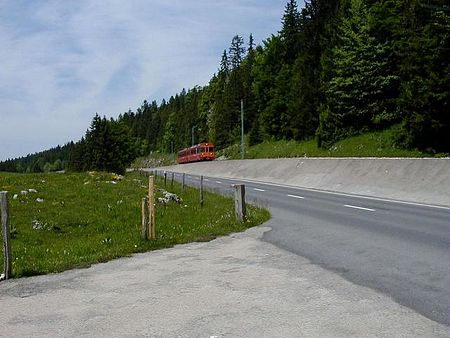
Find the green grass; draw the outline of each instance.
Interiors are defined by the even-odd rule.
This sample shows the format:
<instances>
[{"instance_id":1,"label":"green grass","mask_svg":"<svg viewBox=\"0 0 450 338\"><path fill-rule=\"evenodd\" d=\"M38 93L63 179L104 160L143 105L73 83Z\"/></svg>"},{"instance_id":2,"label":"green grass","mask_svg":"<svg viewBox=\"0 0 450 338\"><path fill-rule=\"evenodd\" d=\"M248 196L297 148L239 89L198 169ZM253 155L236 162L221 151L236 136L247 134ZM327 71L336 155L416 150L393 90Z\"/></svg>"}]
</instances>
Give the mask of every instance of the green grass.
<instances>
[{"instance_id":1,"label":"green grass","mask_svg":"<svg viewBox=\"0 0 450 338\"><path fill-rule=\"evenodd\" d=\"M316 140L311 140L302 142L281 140L279 141L265 142L248 148L245 155L246 159L266 158L297 157L401 157L423 157L444 156L449 154L432 154L414 150L406 150L395 147L393 140L394 129L390 129L383 131L366 133L358 136L350 137L336 143L328 149L318 148ZM240 159L241 157L239 145L234 145L222 151L218 152L218 157L222 155L230 159Z\"/></svg>"},{"instance_id":2,"label":"green grass","mask_svg":"<svg viewBox=\"0 0 450 338\"><path fill-rule=\"evenodd\" d=\"M10 209L10 223L12 230L13 272L14 277L19 277L57 272L77 267L86 267L93 263L102 262L134 253L163 248L186 242L210 240L214 237L240 231L263 222L269 218L268 212L252 206L248 207L248 221L243 224L235 221L233 199L206 192L204 207L199 206L199 194L197 190L188 187L183 193L178 183L166 189L177 194L184 199L182 204L173 203L166 206L157 203L155 215L157 238L154 242L140 239L141 209L141 199L147 194L146 178L136 173L129 174L114 184L111 174L102 173L80 174L76 173L60 174L12 174L0 173L0 190L9 191ZM20 195L21 190L36 189L37 193L30 192L26 195ZM3 271L3 252L0 252L0 271ZM156 187L160 186L163 181L157 180ZM44 202L37 202L36 198L42 198ZM17 199L13 199L14 193L19 195ZM33 230L33 224L39 228Z\"/></svg>"}]
</instances>

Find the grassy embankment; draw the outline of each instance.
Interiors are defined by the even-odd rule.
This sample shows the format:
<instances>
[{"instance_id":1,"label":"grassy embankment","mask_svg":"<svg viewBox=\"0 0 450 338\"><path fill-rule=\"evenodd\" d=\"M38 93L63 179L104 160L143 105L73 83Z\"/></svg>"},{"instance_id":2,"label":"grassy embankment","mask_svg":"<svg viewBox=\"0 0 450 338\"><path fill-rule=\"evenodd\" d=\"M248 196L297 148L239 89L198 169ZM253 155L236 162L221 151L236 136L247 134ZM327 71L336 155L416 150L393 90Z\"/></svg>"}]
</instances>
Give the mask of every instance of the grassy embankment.
<instances>
[{"instance_id":1,"label":"grassy embankment","mask_svg":"<svg viewBox=\"0 0 450 338\"><path fill-rule=\"evenodd\" d=\"M435 154L423 152L416 150L406 150L395 147L393 135L396 129L392 128L384 131L367 133L357 136L345 139L336 143L328 149L318 148L316 140L303 141L301 142L280 140L282 141L265 142L248 148L245 155L246 159L266 158L299 157L398 157L436 157L448 156L448 154ZM229 159L241 159L240 146L239 144L217 152L217 156L224 156Z\"/></svg>"},{"instance_id":2,"label":"grassy embankment","mask_svg":"<svg viewBox=\"0 0 450 338\"><path fill-rule=\"evenodd\" d=\"M449 154L437 154L415 150L406 150L395 146L394 137L396 130L395 126L391 128L383 131L366 133L339 141L329 148L318 148L316 140L301 141L301 142L290 140L268 141L252 146L246 148L245 159L269 158L298 157L418 157L440 157L449 156ZM172 165L176 163L176 154L154 153L152 156L138 159L133 164L133 168L152 167L157 167L163 165ZM241 147L239 143L234 145L217 151L215 156L229 159L241 159Z\"/></svg>"},{"instance_id":3,"label":"grassy embankment","mask_svg":"<svg viewBox=\"0 0 450 338\"><path fill-rule=\"evenodd\" d=\"M245 224L236 223L234 215L234 205L232 199L206 192L204 207L199 206L199 192L192 188L187 188L182 193L180 184L175 183L172 190L169 183L166 190L175 193L183 199L183 203L157 204L155 216L157 235L156 241L145 241L140 238L141 210L141 199L147 193L146 178L136 173L130 173L121 180L114 180L111 174L100 173L70 174L12 174L0 173L0 190L9 191L12 236L13 266L14 277L26 276L56 272L77 267L86 267L93 263L102 262L139 252L169 247L181 243L210 240L214 237L240 231L263 222L269 218L268 211L249 206L249 219ZM0 271L3 271L3 253L0 249ZM38 192L29 192L24 196L19 192L33 188ZM155 186L161 188L164 183L158 179ZM14 194L18 194L18 199L13 199Z\"/></svg>"},{"instance_id":4,"label":"grassy embankment","mask_svg":"<svg viewBox=\"0 0 450 338\"><path fill-rule=\"evenodd\" d=\"M163 166L168 166L176 164L177 154L173 153L170 154L166 153L157 152L153 152L150 156L145 157L141 157L137 159L132 163L131 167L135 169L146 168L153 168Z\"/></svg>"}]
</instances>

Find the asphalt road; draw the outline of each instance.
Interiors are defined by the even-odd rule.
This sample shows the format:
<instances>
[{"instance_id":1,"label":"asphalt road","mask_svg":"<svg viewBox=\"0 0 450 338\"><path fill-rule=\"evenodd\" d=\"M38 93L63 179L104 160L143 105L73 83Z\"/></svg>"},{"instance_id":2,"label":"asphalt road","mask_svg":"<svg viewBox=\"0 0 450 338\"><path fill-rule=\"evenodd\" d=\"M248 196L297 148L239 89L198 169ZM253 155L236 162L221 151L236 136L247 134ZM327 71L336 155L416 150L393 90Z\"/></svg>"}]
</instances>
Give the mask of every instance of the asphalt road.
<instances>
[{"instance_id":1,"label":"asphalt road","mask_svg":"<svg viewBox=\"0 0 450 338\"><path fill-rule=\"evenodd\" d=\"M450 325L449 310L449 295L450 209L417 204L306 189L249 181L241 181L204 177L204 185L213 190L223 193L231 194L233 190L231 184L245 183L247 199L268 208L273 217L270 223L272 230L264 235L264 240L284 249L308 259L313 263L335 272L353 283L377 290L389 296L400 304L408 307L437 322ZM199 177L186 175L187 184L198 185Z\"/></svg>"}]
</instances>

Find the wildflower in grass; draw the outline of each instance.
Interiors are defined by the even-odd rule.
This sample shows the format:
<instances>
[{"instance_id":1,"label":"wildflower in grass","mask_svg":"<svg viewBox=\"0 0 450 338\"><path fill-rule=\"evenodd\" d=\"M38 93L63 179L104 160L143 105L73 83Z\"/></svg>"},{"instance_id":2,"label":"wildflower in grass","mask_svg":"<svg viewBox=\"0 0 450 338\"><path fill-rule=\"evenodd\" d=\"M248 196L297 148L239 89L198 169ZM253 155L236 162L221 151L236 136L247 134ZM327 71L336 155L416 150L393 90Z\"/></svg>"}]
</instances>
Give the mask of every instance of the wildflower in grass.
<instances>
[{"instance_id":1,"label":"wildflower in grass","mask_svg":"<svg viewBox=\"0 0 450 338\"><path fill-rule=\"evenodd\" d=\"M102 241L102 245L103 244L107 245L112 244L112 240L109 236L108 238L104 238Z\"/></svg>"},{"instance_id":2,"label":"wildflower in grass","mask_svg":"<svg viewBox=\"0 0 450 338\"><path fill-rule=\"evenodd\" d=\"M35 230L40 230L45 229L46 225L47 224L40 221L35 219L35 220L32 221L32 228Z\"/></svg>"}]
</instances>

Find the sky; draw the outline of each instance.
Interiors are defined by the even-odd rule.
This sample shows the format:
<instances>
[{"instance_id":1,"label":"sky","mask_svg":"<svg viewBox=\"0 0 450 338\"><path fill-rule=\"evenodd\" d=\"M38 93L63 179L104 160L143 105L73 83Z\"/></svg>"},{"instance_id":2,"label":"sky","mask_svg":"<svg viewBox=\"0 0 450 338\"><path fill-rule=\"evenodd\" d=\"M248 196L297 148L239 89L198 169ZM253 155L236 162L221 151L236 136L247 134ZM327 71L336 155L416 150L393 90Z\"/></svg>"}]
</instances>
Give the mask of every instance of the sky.
<instances>
[{"instance_id":1,"label":"sky","mask_svg":"<svg viewBox=\"0 0 450 338\"><path fill-rule=\"evenodd\" d=\"M246 43L251 32L257 45L280 30L282 17L287 0L38 0L0 0L0 160L22 156L81 139L95 114L114 118L130 109L135 111L144 100L161 102L163 98L168 99L183 89L206 85L218 68L223 50L228 48L234 35L243 36Z\"/></svg>"}]
</instances>

